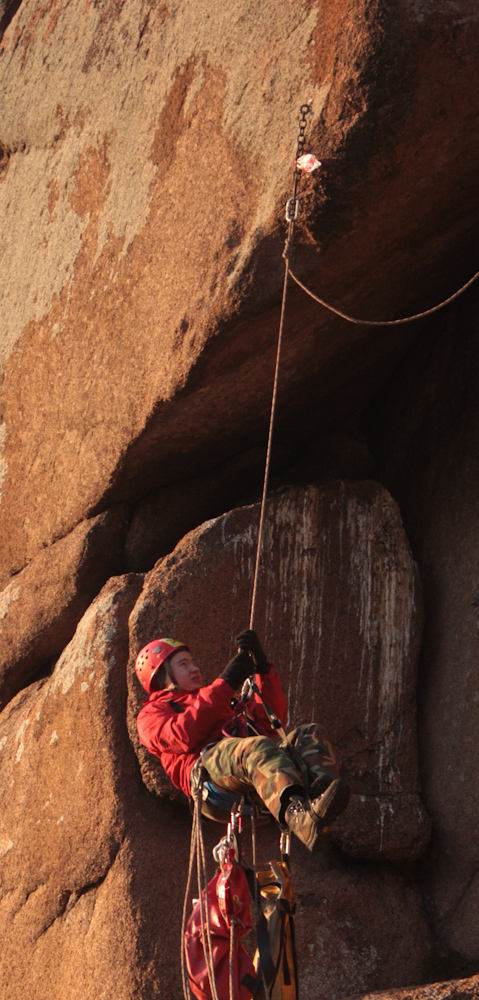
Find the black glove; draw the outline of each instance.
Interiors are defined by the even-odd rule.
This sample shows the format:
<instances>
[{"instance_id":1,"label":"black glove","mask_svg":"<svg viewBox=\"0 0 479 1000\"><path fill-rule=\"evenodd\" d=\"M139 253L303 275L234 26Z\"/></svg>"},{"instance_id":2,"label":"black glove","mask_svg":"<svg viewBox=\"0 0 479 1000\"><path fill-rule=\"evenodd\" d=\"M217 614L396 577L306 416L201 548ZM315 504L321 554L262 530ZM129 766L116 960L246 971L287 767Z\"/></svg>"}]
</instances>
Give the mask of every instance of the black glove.
<instances>
[{"instance_id":1,"label":"black glove","mask_svg":"<svg viewBox=\"0 0 479 1000\"><path fill-rule=\"evenodd\" d=\"M270 664L263 650L255 631L251 630L245 630L238 635L235 639L236 644L240 650L245 650L251 654L255 667L255 672L262 674L266 674L270 668Z\"/></svg>"},{"instance_id":2,"label":"black glove","mask_svg":"<svg viewBox=\"0 0 479 1000\"><path fill-rule=\"evenodd\" d=\"M254 665L250 654L245 650L241 650L228 664L220 676L236 691L254 671Z\"/></svg>"}]
</instances>

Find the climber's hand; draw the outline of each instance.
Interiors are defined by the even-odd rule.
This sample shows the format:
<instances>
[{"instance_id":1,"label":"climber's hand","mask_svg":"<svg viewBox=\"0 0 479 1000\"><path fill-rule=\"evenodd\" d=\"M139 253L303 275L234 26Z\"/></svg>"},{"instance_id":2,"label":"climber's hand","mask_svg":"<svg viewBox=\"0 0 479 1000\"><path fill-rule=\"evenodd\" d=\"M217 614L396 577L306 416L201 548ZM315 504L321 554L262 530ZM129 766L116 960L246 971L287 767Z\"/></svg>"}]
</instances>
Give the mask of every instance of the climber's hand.
<instances>
[{"instance_id":1,"label":"climber's hand","mask_svg":"<svg viewBox=\"0 0 479 1000\"><path fill-rule=\"evenodd\" d=\"M270 664L266 656L256 633L252 630L245 630L236 636L235 643L240 650L244 650L251 654L255 667L255 672L262 674L267 673L270 668Z\"/></svg>"},{"instance_id":2,"label":"climber's hand","mask_svg":"<svg viewBox=\"0 0 479 1000\"><path fill-rule=\"evenodd\" d=\"M220 675L235 691L239 689L247 678L253 673L255 668L252 658L247 650L241 649L232 660L228 663L226 667Z\"/></svg>"}]
</instances>

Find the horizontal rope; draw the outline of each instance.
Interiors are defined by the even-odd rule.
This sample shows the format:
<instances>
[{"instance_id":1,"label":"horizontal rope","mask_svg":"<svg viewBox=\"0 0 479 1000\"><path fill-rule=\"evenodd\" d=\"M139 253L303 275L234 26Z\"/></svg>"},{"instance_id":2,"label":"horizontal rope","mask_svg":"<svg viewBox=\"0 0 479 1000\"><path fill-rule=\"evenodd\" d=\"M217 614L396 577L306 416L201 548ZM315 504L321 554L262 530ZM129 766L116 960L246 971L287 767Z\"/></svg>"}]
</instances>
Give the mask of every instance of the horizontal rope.
<instances>
[{"instance_id":1,"label":"horizontal rope","mask_svg":"<svg viewBox=\"0 0 479 1000\"><path fill-rule=\"evenodd\" d=\"M406 317L388 321L359 319L351 316L341 311L317 296L300 281L289 268L289 275L298 286L308 295L314 300L331 312L351 323L364 326L394 326L408 323L425 317L433 314L441 309L456 299L470 286L474 283L479 276L479 270L460 288L453 294L438 304L422 312Z\"/></svg>"}]
</instances>

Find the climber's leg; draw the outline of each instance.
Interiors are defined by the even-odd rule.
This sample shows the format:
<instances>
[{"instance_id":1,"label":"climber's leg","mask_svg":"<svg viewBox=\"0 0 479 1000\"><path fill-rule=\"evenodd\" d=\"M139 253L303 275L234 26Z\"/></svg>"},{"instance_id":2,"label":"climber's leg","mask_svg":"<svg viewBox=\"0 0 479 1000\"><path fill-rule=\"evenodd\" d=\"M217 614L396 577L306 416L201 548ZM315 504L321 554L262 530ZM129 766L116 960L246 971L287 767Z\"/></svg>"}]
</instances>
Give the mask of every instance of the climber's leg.
<instances>
[{"instance_id":1,"label":"climber's leg","mask_svg":"<svg viewBox=\"0 0 479 1000\"><path fill-rule=\"evenodd\" d=\"M241 738L227 737L206 751L202 757L202 762L215 785L222 790L244 794L253 787L269 810L278 821L283 822L285 809L292 795L303 793L303 783L301 775L287 751L272 739L262 736Z\"/></svg>"},{"instance_id":2,"label":"climber's leg","mask_svg":"<svg viewBox=\"0 0 479 1000\"><path fill-rule=\"evenodd\" d=\"M323 792L332 781L339 778L339 773L333 744L326 730L322 725L312 723L297 727L288 734L288 741L300 756L307 768L309 781L309 796L314 799Z\"/></svg>"}]
</instances>

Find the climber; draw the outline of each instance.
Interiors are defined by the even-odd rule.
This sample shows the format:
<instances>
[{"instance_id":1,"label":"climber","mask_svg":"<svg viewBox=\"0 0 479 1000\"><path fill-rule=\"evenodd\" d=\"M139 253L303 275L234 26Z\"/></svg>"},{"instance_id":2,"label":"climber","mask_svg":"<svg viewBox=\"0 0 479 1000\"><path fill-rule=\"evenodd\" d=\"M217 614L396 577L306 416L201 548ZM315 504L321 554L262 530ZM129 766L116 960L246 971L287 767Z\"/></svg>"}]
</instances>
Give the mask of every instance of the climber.
<instances>
[{"instance_id":1,"label":"climber","mask_svg":"<svg viewBox=\"0 0 479 1000\"><path fill-rule=\"evenodd\" d=\"M264 652L255 631L245 630L236 637L237 653L220 675L210 685L202 686L200 671L187 645L176 640L165 638L151 641L138 654L135 666L136 674L149 696L138 715L137 726L140 741L151 753L158 757L174 785L191 796L190 777L198 757L215 785L223 791L246 794L253 788L279 823L294 833L310 851L320 850L324 839L322 832L347 806L350 794L349 787L339 776L333 746L325 730L314 723L300 726L288 734L286 746L271 723L264 704L270 707L284 726L287 707L279 678ZM247 701L248 730L256 735L244 735L243 720L235 709L239 699L234 695L254 672L258 693Z\"/></svg>"}]
</instances>

